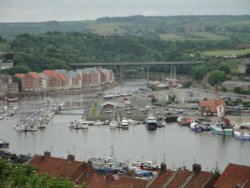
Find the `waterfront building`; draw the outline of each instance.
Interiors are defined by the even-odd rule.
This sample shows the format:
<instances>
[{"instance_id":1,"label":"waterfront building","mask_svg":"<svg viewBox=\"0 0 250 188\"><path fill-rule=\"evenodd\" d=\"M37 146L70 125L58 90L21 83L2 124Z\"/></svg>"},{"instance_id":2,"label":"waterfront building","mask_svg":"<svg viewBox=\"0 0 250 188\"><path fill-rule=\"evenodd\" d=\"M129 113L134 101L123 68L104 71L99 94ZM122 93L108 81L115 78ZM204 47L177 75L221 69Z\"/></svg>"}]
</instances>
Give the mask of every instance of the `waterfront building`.
<instances>
[{"instance_id":1,"label":"waterfront building","mask_svg":"<svg viewBox=\"0 0 250 188\"><path fill-rule=\"evenodd\" d=\"M73 71L69 71L67 72L66 73L67 77L68 75L69 81L69 87L72 88L81 88L82 86L82 78L80 73L78 72Z\"/></svg>"},{"instance_id":2,"label":"waterfront building","mask_svg":"<svg viewBox=\"0 0 250 188\"><path fill-rule=\"evenodd\" d=\"M5 80L0 79L0 97L6 96L7 92L7 86L4 81Z\"/></svg>"},{"instance_id":3,"label":"waterfront building","mask_svg":"<svg viewBox=\"0 0 250 188\"><path fill-rule=\"evenodd\" d=\"M48 77L48 81L47 86L49 90L65 89L69 89L69 79L67 75L66 74L59 71L51 70L44 70L43 73Z\"/></svg>"},{"instance_id":4,"label":"waterfront building","mask_svg":"<svg viewBox=\"0 0 250 188\"><path fill-rule=\"evenodd\" d=\"M225 109L225 105L224 100L220 99L204 99L206 100L201 100L199 103L199 108L201 116L215 116L219 115L217 113L218 111L217 110L218 106L220 106L224 109Z\"/></svg>"},{"instance_id":5,"label":"waterfront building","mask_svg":"<svg viewBox=\"0 0 250 188\"><path fill-rule=\"evenodd\" d=\"M36 72L28 72L22 79L22 90L27 91L37 91L41 90L40 83L40 75Z\"/></svg>"},{"instance_id":6,"label":"waterfront building","mask_svg":"<svg viewBox=\"0 0 250 188\"><path fill-rule=\"evenodd\" d=\"M95 68L85 68L87 69L78 70L79 73L80 71L82 75L82 79L83 87L91 87L100 86L101 84L101 73Z\"/></svg>"},{"instance_id":7,"label":"waterfront building","mask_svg":"<svg viewBox=\"0 0 250 188\"><path fill-rule=\"evenodd\" d=\"M101 79L101 83L105 84L106 83L113 83L115 81L114 76L114 72L112 70L104 69L98 69L98 70L100 73Z\"/></svg>"}]
</instances>

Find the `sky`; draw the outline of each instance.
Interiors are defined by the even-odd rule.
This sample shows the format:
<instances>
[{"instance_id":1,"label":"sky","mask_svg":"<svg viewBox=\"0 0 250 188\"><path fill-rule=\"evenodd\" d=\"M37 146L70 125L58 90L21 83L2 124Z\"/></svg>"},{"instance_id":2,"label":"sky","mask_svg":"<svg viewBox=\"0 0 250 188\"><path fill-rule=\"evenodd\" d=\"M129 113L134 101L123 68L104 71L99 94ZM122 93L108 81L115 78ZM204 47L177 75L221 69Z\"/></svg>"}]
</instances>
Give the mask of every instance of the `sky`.
<instances>
[{"instance_id":1,"label":"sky","mask_svg":"<svg viewBox=\"0 0 250 188\"><path fill-rule=\"evenodd\" d=\"M56 20L60 21L83 20L91 20L102 17L129 16L133 15L156 16L190 15L239 15L250 14L250 0L0 0L0 22L32 22Z\"/></svg>"}]
</instances>

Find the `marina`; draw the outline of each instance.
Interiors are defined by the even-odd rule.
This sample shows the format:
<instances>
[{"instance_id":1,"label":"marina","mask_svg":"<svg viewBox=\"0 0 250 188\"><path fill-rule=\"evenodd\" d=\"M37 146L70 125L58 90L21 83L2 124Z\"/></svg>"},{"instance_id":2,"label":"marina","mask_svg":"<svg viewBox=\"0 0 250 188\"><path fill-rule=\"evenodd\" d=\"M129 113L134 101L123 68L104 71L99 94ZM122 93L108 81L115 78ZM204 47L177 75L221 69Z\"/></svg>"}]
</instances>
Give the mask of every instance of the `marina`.
<instances>
[{"instance_id":1,"label":"marina","mask_svg":"<svg viewBox=\"0 0 250 188\"><path fill-rule=\"evenodd\" d=\"M0 120L0 138L10 143L8 151L18 154L41 154L45 151L50 151L55 157L62 157L69 154L73 154L77 160L87 160L94 157L105 157L110 156L112 145L114 157L117 161L131 163L138 161L154 161L159 164L164 161L171 168L176 168L186 165L189 169L194 162L201 163L204 169L211 170L215 168L217 163L219 169L223 170L228 163L234 163L246 165L250 165L249 157L250 151L250 142L247 140L243 141L239 140L235 137L214 134L210 131L196 132L185 126L180 126L177 122L167 123L163 127L158 127L154 130L148 130L146 124L139 123L128 123L134 121L128 120L131 118L126 118L124 129L117 129L119 123L110 121L106 126L101 120L88 126L88 128L76 129L70 129L68 125L74 124L75 120L80 120L83 116L83 108L64 111L72 113L71 115L61 114L54 114L44 129L39 129L35 131L23 132L15 131L12 126L23 118L22 110L27 111L33 111L41 101L41 99L35 99L33 100L27 100L19 101L19 112L10 118ZM135 91L144 86L145 82L135 82L134 84L128 82L112 90L130 89ZM64 106L80 106L81 104L73 102L82 98L82 96L68 96L60 97L60 100L67 101ZM84 101L81 102L88 106L92 106ZM141 103L137 96L138 103ZM148 105L142 101L143 105Z\"/></svg>"}]
</instances>

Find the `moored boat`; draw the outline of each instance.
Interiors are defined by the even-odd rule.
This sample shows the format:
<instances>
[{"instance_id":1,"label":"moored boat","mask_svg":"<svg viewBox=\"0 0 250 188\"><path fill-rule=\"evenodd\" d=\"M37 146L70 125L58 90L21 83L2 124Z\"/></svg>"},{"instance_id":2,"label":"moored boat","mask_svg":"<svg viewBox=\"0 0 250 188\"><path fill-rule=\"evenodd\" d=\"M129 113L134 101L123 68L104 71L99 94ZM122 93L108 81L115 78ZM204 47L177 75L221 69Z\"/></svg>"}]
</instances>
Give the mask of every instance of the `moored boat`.
<instances>
[{"instance_id":1,"label":"moored boat","mask_svg":"<svg viewBox=\"0 0 250 188\"><path fill-rule=\"evenodd\" d=\"M211 124L211 129L213 133L221 135L229 136L233 136L233 134L234 132L232 127L229 121L230 120L225 119L224 120L220 120L217 122Z\"/></svg>"},{"instance_id":2,"label":"moored boat","mask_svg":"<svg viewBox=\"0 0 250 188\"><path fill-rule=\"evenodd\" d=\"M250 140L250 131L248 130L234 130L234 136L236 139L245 140Z\"/></svg>"},{"instance_id":3,"label":"moored boat","mask_svg":"<svg viewBox=\"0 0 250 188\"><path fill-rule=\"evenodd\" d=\"M111 122L110 120L109 127L112 128L117 128L118 126L118 122L116 120L112 120Z\"/></svg>"},{"instance_id":4,"label":"moored boat","mask_svg":"<svg viewBox=\"0 0 250 188\"><path fill-rule=\"evenodd\" d=\"M0 141L0 148L8 148L9 147L9 143L5 141L1 140Z\"/></svg>"},{"instance_id":5,"label":"moored boat","mask_svg":"<svg viewBox=\"0 0 250 188\"><path fill-rule=\"evenodd\" d=\"M128 121L126 117L123 117L121 123L121 128L124 129L129 129L129 125Z\"/></svg>"},{"instance_id":6,"label":"moored boat","mask_svg":"<svg viewBox=\"0 0 250 188\"><path fill-rule=\"evenodd\" d=\"M148 116L148 118L146 120L146 126L148 129L149 130L156 130L159 125L159 123L155 117L153 116Z\"/></svg>"}]
</instances>

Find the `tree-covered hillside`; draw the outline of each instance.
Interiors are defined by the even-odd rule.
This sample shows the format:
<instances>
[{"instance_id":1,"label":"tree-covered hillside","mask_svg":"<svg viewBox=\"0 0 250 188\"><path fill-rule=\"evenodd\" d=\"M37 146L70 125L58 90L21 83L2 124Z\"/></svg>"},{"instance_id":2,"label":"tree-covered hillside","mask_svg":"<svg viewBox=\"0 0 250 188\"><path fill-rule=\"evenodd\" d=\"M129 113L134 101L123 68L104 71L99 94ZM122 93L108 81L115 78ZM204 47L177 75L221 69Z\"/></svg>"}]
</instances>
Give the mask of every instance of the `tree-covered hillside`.
<instances>
[{"instance_id":1,"label":"tree-covered hillside","mask_svg":"<svg viewBox=\"0 0 250 188\"><path fill-rule=\"evenodd\" d=\"M57 68L70 69L70 63L91 62L121 62L128 61L126 62L141 61L169 61L174 60L178 61L185 60L200 60L200 56L198 52L202 50L206 50L230 48L237 44L232 41L222 41L218 42L206 41L164 41L157 39L146 39L141 37L123 36L101 36L92 34L76 33L70 33L48 32L49 33L36 35L23 34L18 36L15 40L11 42L11 51L15 54L13 59L17 67L25 65L33 71L40 71L46 69L55 69Z\"/></svg>"}]
</instances>

